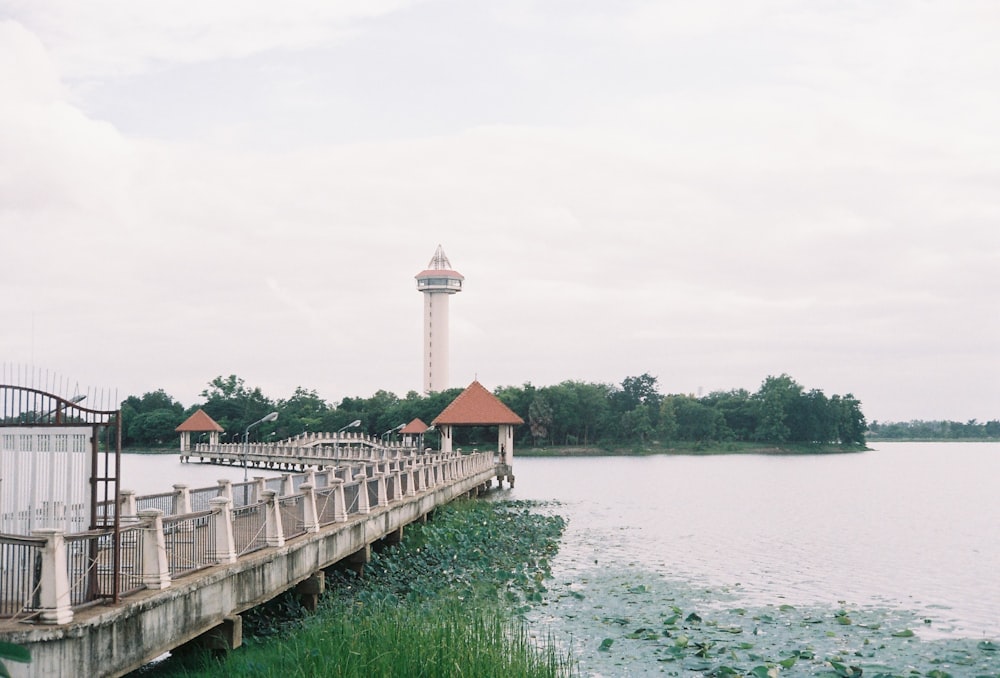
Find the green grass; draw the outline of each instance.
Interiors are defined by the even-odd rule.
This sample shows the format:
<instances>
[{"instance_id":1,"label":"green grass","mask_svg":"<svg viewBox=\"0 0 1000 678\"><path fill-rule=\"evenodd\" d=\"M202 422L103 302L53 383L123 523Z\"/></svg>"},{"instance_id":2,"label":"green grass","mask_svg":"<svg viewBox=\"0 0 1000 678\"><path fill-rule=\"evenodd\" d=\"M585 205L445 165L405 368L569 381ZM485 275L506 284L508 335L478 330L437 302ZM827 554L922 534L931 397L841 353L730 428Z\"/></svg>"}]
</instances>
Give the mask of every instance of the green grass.
<instances>
[{"instance_id":1,"label":"green grass","mask_svg":"<svg viewBox=\"0 0 1000 678\"><path fill-rule=\"evenodd\" d=\"M316 614L304 616L289 595L244 616L245 646L219 659L205 653L172 658L147 674L161 676L247 676L285 678L313 676L350 677L473 677L554 678L572 673L572 663L551 645L531 638L519 613L542 599L549 571L548 558L555 552L564 524L560 517L541 515L525 502L461 501L438 509L430 523L408 527L403 543L375 554L360 578L349 571L328 571L328 589Z\"/></svg>"}]
</instances>

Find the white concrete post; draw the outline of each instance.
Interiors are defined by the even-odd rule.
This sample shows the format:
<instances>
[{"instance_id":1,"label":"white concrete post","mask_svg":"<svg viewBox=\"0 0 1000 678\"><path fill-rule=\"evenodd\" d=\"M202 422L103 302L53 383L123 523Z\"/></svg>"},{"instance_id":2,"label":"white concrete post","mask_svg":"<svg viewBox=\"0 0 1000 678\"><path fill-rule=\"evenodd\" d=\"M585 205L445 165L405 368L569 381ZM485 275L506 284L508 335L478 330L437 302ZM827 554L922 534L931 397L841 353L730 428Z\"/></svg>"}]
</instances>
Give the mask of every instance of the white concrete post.
<instances>
[{"instance_id":1,"label":"white concrete post","mask_svg":"<svg viewBox=\"0 0 1000 678\"><path fill-rule=\"evenodd\" d=\"M283 533L283 528L280 509L275 499L276 493L272 490L264 490L260 492L259 500L265 504L265 524L266 542L269 547L280 547L284 545L285 541Z\"/></svg>"},{"instance_id":2,"label":"white concrete post","mask_svg":"<svg viewBox=\"0 0 1000 678\"><path fill-rule=\"evenodd\" d=\"M172 502L172 508L171 510L173 515L184 515L192 512L190 493L188 485L184 484L174 484L173 486L175 493Z\"/></svg>"},{"instance_id":3,"label":"white concrete post","mask_svg":"<svg viewBox=\"0 0 1000 678\"><path fill-rule=\"evenodd\" d=\"M318 517L315 494L313 486L308 483L304 483L299 487L300 491L303 496L303 518L304 530L307 532L318 532L320 528Z\"/></svg>"},{"instance_id":4,"label":"white concrete post","mask_svg":"<svg viewBox=\"0 0 1000 678\"><path fill-rule=\"evenodd\" d=\"M218 497L226 498L232 503L233 499L232 482L227 479L221 479L217 481L219 488Z\"/></svg>"},{"instance_id":5,"label":"white concrete post","mask_svg":"<svg viewBox=\"0 0 1000 678\"><path fill-rule=\"evenodd\" d=\"M344 489L344 480L331 476L328 481L329 484L332 489L334 497L334 522L343 522L347 520L346 500Z\"/></svg>"},{"instance_id":6,"label":"white concrete post","mask_svg":"<svg viewBox=\"0 0 1000 678\"><path fill-rule=\"evenodd\" d=\"M291 474L282 474L281 478L282 482L281 487L281 496L290 496L295 494L294 481Z\"/></svg>"},{"instance_id":7,"label":"white concrete post","mask_svg":"<svg viewBox=\"0 0 1000 678\"><path fill-rule=\"evenodd\" d=\"M32 536L45 538L46 542L41 551L42 562L40 580L38 584L40 605L39 618L43 624L67 624L73 620L73 611L71 606L70 589L67 568L67 556L63 530L50 528L32 530Z\"/></svg>"},{"instance_id":8,"label":"white concrete post","mask_svg":"<svg viewBox=\"0 0 1000 678\"><path fill-rule=\"evenodd\" d=\"M415 496L416 492L416 479L417 475L415 472L415 462L410 461L406 463L407 483L407 487L406 496Z\"/></svg>"},{"instance_id":9,"label":"white concrete post","mask_svg":"<svg viewBox=\"0 0 1000 678\"><path fill-rule=\"evenodd\" d=\"M252 488L253 488L251 503L257 504L263 500L263 494L267 489L265 476L254 476Z\"/></svg>"},{"instance_id":10,"label":"white concrete post","mask_svg":"<svg viewBox=\"0 0 1000 678\"><path fill-rule=\"evenodd\" d=\"M119 500L118 504L120 521L134 522L137 518L136 498L135 491L124 489L119 491Z\"/></svg>"},{"instance_id":11,"label":"white concrete post","mask_svg":"<svg viewBox=\"0 0 1000 678\"><path fill-rule=\"evenodd\" d=\"M215 536L215 541L207 556L210 560L214 560L216 564L236 562L237 558L233 531L232 504L231 498L225 497L216 497L209 500L213 513L210 518Z\"/></svg>"},{"instance_id":12,"label":"white concrete post","mask_svg":"<svg viewBox=\"0 0 1000 678\"><path fill-rule=\"evenodd\" d=\"M370 506L367 481L367 475L363 473L354 476L354 480L358 483L358 514L366 514L370 513Z\"/></svg>"},{"instance_id":13,"label":"white concrete post","mask_svg":"<svg viewBox=\"0 0 1000 678\"><path fill-rule=\"evenodd\" d=\"M160 509L151 508L142 510L139 515L143 522L141 530L141 580L147 589L161 590L170 587L171 581L162 520L162 513Z\"/></svg>"},{"instance_id":14,"label":"white concrete post","mask_svg":"<svg viewBox=\"0 0 1000 678\"><path fill-rule=\"evenodd\" d=\"M378 471L373 474L376 480L377 496L377 506L381 507L389 505L388 504L386 478L386 473L384 472Z\"/></svg>"}]
</instances>

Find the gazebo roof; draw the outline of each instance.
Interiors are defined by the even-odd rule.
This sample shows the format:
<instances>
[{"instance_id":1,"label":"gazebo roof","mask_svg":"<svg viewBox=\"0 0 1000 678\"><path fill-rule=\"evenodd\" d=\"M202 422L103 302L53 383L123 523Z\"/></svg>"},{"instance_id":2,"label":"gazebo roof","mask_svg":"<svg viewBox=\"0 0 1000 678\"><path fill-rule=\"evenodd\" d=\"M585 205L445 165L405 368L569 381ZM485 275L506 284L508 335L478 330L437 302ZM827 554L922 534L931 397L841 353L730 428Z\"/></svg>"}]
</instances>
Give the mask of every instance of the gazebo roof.
<instances>
[{"instance_id":1,"label":"gazebo roof","mask_svg":"<svg viewBox=\"0 0 1000 678\"><path fill-rule=\"evenodd\" d=\"M523 424L524 420L478 382L478 381L474 381L460 394L431 422L435 425L480 425Z\"/></svg>"},{"instance_id":2,"label":"gazebo roof","mask_svg":"<svg viewBox=\"0 0 1000 678\"><path fill-rule=\"evenodd\" d=\"M429 427L419 418L415 418L399 431L402 434L416 434L418 435L426 432Z\"/></svg>"},{"instance_id":3,"label":"gazebo roof","mask_svg":"<svg viewBox=\"0 0 1000 678\"><path fill-rule=\"evenodd\" d=\"M222 432L225 430L216 422L202 409L199 409L175 429L175 432Z\"/></svg>"}]
</instances>

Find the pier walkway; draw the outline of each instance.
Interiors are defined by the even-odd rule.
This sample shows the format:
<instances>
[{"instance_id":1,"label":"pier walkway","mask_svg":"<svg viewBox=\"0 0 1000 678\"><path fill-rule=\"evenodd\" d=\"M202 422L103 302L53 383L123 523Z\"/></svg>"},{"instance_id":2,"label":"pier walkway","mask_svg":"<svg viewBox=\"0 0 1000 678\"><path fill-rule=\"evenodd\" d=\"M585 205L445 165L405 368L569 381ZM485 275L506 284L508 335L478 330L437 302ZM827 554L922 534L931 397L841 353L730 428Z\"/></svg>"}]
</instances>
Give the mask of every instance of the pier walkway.
<instances>
[{"instance_id":1,"label":"pier walkway","mask_svg":"<svg viewBox=\"0 0 1000 678\"><path fill-rule=\"evenodd\" d=\"M208 638L229 648L240 645L240 613L294 587L308 605L323 588L323 569L342 561L358 566L367 560L373 542L400 540L403 528L457 497L477 494L510 470L489 452L418 452L413 446L382 445L370 438L319 434L271 445L199 445L184 453L185 461L200 461L274 469L304 469L304 472L195 489L176 484L171 491L143 497L121 490L117 502L104 502L99 510L117 514L118 530L100 529L71 534L57 529L35 529L30 536L0 535L0 641L25 645L32 653L31 664L7 663L14 678L67 675L120 676L189 641ZM117 591L106 590L117 581Z\"/></svg>"}]
</instances>

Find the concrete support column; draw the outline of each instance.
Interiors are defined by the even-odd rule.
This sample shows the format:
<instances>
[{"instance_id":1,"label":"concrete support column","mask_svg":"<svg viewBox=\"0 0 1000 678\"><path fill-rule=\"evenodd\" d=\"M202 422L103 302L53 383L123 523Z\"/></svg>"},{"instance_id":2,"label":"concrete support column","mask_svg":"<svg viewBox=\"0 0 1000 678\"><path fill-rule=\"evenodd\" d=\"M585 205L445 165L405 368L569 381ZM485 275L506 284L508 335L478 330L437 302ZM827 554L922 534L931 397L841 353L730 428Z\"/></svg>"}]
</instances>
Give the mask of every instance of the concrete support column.
<instances>
[{"instance_id":1,"label":"concrete support column","mask_svg":"<svg viewBox=\"0 0 1000 678\"><path fill-rule=\"evenodd\" d=\"M281 478L282 482L281 487L281 492L280 496L290 496L295 494L294 483L292 476L289 474L282 474Z\"/></svg>"},{"instance_id":2,"label":"concrete support column","mask_svg":"<svg viewBox=\"0 0 1000 678\"><path fill-rule=\"evenodd\" d=\"M236 562L237 558L233 531L232 508L232 499L225 497L214 497L209 502L213 513L210 518L215 536L215 540L212 548L207 555L209 560L213 560L217 564Z\"/></svg>"},{"instance_id":3,"label":"concrete support column","mask_svg":"<svg viewBox=\"0 0 1000 678\"><path fill-rule=\"evenodd\" d=\"M67 556L63 530L49 528L32 530L32 536L45 538L46 542L41 551L41 568L40 579L38 583L39 619L43 624L66 624L74 620L71 604L69 580L67 570Z\"/></svg>"},{"instance_id":4,"label":"concrete support column","mask_svg":"<svg viewBox=\"0 0 1000 678\"><path fill-rule=\"evenodd\" d=\"M138 515L144 524L141 530L141 580L147 589L161 590L170 587L171 581L162 520L162 511L158 509L143 509Z\"/></svg>"},{"instance_id":5,"label":"concrete support column","mask_svg":"<svg viewBox=\"0 0 1000 678\"><path fill-rule=\"evenodd\" d=\"M301 582L295 587L295 591L302 605L310 612L315 612L318 606L319 597L325 590L325 577L324 572L320 570Z\"/></svg>"},{"instance_id":6,"label":"concrete support column","mask_svg":"<svg viewBox=\"0 0 1000 678\"><path fill-rule=\"evenodd\" d=\"M135 492L131 490L121 490L119 493L118 504L119 516L121 520L131 522L137 520L136 497Z\"/></svg>"},{"instance_id":7,"label":"concrete support column","mask_svg":"<svg viewBox=\"0 0 1000 678\"><path fill-rule=\"evenodd\" d=\"M319 531L320 527L318 517L315 494L313 486L308 483L303 483L300 487L300 492L303 496L303 523L305 531L314 533Z\"/></svg>"},{"instance_id":8,"label":"concrete support column","mask_svg":"<svg viewBox=\"0 0 1000 678\"><path fill-rule=\"evenodd\" d=\"M266 542L269 547L282 547L285 542L281 514L275 498L277 494L272 490L263 490L260 494L259 500L265 504L265 528Z\"/></svg>"},{"instance_id":9,"label":"concrete support column","mask_svg":"<svg viewBox=\"0 0 1000 678\"><path fill-rule=\"evenodd\" d=\"M190 492L187 484L174 484L173 488L175 492L173 497L171 510L173 515L184 515L192 512Z\"/></svg>"},{"instance_id":10,"label":"concrete support column","mask_svg":"<svg viewBox=\"0 0 1000 678\"><path fill-rule=\"evenodd\" d=\"M370 505L368 493L367 475L363 473L354 476L354 480L358 483L358 514L366 514L370 513Z\"/></svg>"}]
</instances>

